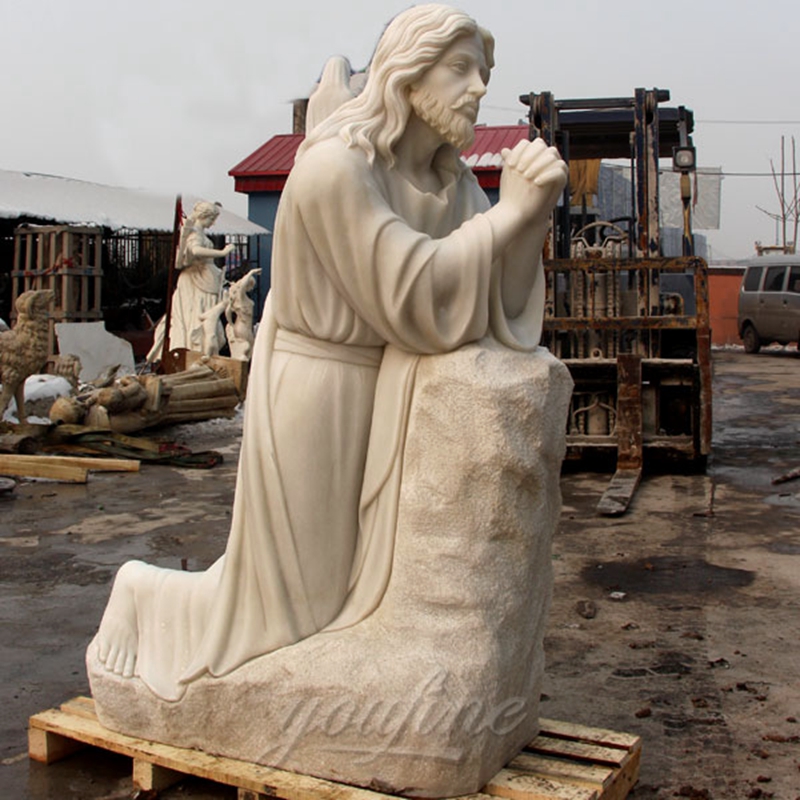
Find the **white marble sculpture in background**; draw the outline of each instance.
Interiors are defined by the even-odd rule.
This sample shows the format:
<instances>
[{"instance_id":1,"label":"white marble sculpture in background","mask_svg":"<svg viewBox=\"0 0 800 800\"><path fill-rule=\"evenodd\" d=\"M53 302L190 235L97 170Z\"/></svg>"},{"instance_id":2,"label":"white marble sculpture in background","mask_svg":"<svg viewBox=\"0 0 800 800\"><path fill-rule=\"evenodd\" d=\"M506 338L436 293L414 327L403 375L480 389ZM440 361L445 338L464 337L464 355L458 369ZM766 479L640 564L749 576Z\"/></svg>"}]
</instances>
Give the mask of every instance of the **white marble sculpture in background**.
<instances>
[{"instance_id":1,"label":"white marble sculpture in background","mask_svg":"<svg viewBox=\"0 0 800 800\"><path fill-rule=\"evenodd\" d=\"M499 203L492 208L458 152L470 144L493 59L493 39L465 14L447 6L426 5L402 13L387 28L373 57L365 90L318 125L302 147L281 199L275 231L273 287L256 337L231 531L225 554L206 572L193 574L129 562L118 573L100 629L86 656L100 720L128 732L366 785L373 781L421 796L472 791L535 731L543 621L549 595L549 542L559 509L558 474L570 381L565 369L537 346L543 325L544 281L540 255L553 208L566 182L567 169L556 151L535 140L505 152ZM407 755L423 743L403 740L407 754L358 762L353 753L369 742L294 741L279 754L281 727L262 718L315 693L363 704L372 696L394 704L406 701L425 664L459 684L449 691L463 703L496 703L504 690L522 692L527 717L505 738L492 728L438 744L432 733L422 737L429 751ZM199 721L208 718L209 686L220 705L212 718L237 720L220 732ZM452 394L475 419L454 418L448 405ZM472 491L492 495L473 507ZM441 445L449 440L457 444L450 456Z\"/></svg>"},{"instance_id":2,"label":"white marble sculpture in background","mask_svg":"<svg viewBox=\"0 0 800 800\"><path fill-rule=\"evenodd\" d=\"M199 315L199 320L202 333L200 352L205 356L218 356L225 344L225 335L221 323L221 317L227 310L229 303L227 290L223 290L221 299L214 305L208 308Z\"/></svg>"},{"instance_id":3,"label":"white marble sculpture in background","mask_svg":"<svg viewBox=\"0 0 800 800\"><path fill-rule=\"evenodd\" d=\"M230 286L227 291L225 311L226 321L225 333L227 337L231 357L238 360L249 361L251 356L254 339L254 302L248 294L256 287L256 277L261 274L261 269L252 269L244 276Z\"/></svg>"},{"instance_id":4,"label":"white marble sculpture in background","mask_svg":"<svg viewBox=\"0 0 800 800\"><path fill-rule=\"evenodd\" d=\"M227 256L234 248L234 244L227 244L221 249L216 249L206 232L214 223L219 215L220 206L207 201L198 201L185 221L181 230L180 244L175 265L179 272L177 284L172 297L169 344L171 348L182 348L203 352L204 337L202 315L221 301L223 271L214 264L214 259ZM159 361L163 345L166 320L166 316L159 321L154 334L154 343L147 357L150 362ZM224 332L218 315L214 335L219 343L225 343Z\"/></svg>"}]
</instances>

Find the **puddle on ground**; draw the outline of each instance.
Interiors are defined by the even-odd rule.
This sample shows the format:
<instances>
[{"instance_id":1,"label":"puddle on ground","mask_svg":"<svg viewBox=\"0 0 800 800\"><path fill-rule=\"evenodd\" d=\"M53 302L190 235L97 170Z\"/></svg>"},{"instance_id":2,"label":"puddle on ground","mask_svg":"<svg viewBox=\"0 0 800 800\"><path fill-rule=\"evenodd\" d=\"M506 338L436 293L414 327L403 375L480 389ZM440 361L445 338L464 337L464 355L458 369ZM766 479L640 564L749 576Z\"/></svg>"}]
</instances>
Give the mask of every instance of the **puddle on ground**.
<instances>
[{"instance_id":1,"label":"puddle on ground","mask_svg":"<svg viewBox=\"0 0 800 800\"><path fill-rule=\"evenodd\" d=\"M771 505L787 508L793 508L800 509L800 493L781 493L771 495L765 499L765 502Z\"/></svg>"},{"instance_id":2,"label":"puddle on ground","mask_svg":"<svg viewBox=\"0 0 800 800\"><path fill-rule=\"evenodd\" d=\"M612 588L627 592L637 592L647 594L674 593L705 593L727 588L738 588L751 585L755 578L755 572L710 564L706 560L668 556L639 559L634 562L619 561L590 564L582 570L582 577L586 582L608 589Z\"/></svg>"}]
</instances>

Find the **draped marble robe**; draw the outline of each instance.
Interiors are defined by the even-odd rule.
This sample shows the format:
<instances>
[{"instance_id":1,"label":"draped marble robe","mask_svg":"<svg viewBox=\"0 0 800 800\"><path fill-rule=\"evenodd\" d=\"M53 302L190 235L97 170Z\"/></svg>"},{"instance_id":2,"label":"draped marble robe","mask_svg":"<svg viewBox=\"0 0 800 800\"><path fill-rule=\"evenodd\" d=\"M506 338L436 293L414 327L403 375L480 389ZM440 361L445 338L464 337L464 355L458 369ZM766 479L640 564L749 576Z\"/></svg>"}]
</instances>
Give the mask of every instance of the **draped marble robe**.
<instances>
[{"instance_id":1,"label":"draped marble robe","mask_svg":"<svg viewBox=\"0 0 800 800\"><path fill-rule=\"evenodd\" d=\"M285 187L276 221L272 289L257 336L252 362L231 530L225 554L206 573L177 572L150 567L153 590L137 595L139 646L136 673L159 697L179 700L188 682L205 674L222 676L248 660L314 635L356 624L377 608L390 579L407 419L419 354L446 353L490 334L509 348L534 350L541 335L544 295L543 269L531 253L535 280L523 312L515 320L505 317L501 297L502 264L491 259L492 229L482 214L490 204L472 174L449 145L440 149L435 163L444 187L437 193L422 192L377 158L370 166L363 151L333 138L314 145L296 164Z\"/></svg>"}]
</instances>

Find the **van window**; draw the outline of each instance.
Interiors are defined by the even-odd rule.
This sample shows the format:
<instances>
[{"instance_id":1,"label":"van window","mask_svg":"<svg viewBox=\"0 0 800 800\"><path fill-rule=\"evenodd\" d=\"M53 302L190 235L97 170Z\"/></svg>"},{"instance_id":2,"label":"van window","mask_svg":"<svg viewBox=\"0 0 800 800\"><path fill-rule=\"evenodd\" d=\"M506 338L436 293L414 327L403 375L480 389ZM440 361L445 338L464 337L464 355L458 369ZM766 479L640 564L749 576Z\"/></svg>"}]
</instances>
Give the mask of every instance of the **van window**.
<instances>
[{"instance_id":1,"label":"van window","mask_svg":"<svg viewBox=\"0 0 800 800\"><path fill-rule=\"evenodd\" d=\"M790 269L790 274L788 287L788 291L795 293L800 293L800 266L792 266Z\"/></svg>"},{"instance_id":2,"label":"van window","mask_svg":"<svg viewBox=\"0 0 800 800\"><path fill-rule=\"evenodd\" d=\"M759 286L762 273L762 267L752 267L747 270L744 281L743 287L744 291L757 291Z\"/></svg>"},{"instance_id":3,"label":"van window","mask_svg":"<svg viewBox=\"0 0 800 800\"><path fill-rule=\"evenodd\" d=\"M786 270L785 266L774 266L768 268L764 284L764 291L769 292L779 292L783 290L784 277Z\"/></svg>"}]
</instances>

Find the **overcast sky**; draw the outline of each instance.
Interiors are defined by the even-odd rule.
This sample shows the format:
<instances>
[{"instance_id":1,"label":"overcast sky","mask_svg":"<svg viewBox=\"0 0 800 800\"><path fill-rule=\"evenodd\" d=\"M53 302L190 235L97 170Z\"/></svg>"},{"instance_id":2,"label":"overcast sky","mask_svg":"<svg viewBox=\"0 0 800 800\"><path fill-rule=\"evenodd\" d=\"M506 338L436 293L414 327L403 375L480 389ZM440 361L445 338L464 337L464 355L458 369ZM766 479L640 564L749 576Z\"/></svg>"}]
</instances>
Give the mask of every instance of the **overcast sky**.
<instances>
[{"instance_id":1,"label":"overcast sky","mask_svg":"<svg viewBox=\"0 0 800 800\"><path fill-rule=\"evenodd\" d=\"M104 183L206 196L245 216L246 196L235 194L228 170L275 133L291 131L291 99L307 95L329 55L346 54L355 68L365 67L384 23L411 3L406 0L138 0L0 0L0 63L3 78L0 123L0 168L54 174ZM517 99L522 92L551 90L558 98L632 95L635 86L669 88L672 105L684 105L695 111L698 164L723 168L722 229L708 234L714 258L750 256L755 240L773 244L776 225L755 206L778 212L778 200L770 177L735 177L742 173L769 173L771 157L779 167L781 137L800 136L800 81L796 75L800 6L788 0L675 0L663 4L648 0L464 1L457 4L495 34L497 65L478 121L488 124L516 124L526 112Z\"/></svg>"}]
</instances>

